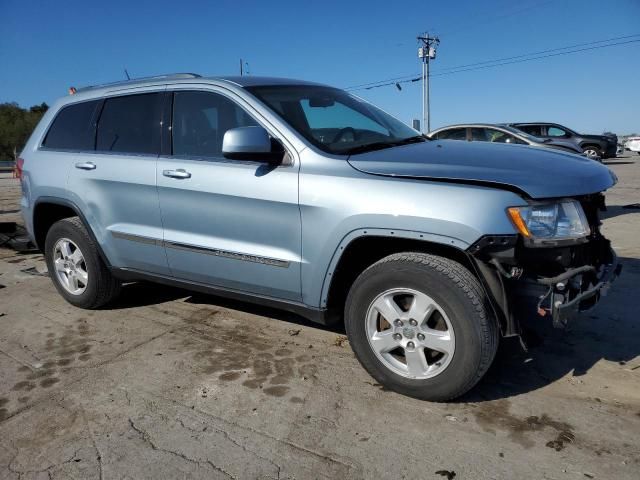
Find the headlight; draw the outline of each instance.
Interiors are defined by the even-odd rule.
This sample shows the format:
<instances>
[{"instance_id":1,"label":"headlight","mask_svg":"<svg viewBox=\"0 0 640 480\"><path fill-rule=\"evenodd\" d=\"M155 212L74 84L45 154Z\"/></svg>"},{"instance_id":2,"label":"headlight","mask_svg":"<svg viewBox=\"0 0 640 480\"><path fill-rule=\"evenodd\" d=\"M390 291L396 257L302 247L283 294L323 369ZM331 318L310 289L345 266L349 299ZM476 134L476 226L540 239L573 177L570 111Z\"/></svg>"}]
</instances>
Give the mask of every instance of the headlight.
<instances>
[{"instance_id":1,"label":"headlight","mask_svg":"<svg viewBox=\"0 0 640 480\"><path fill-rule=\"evenodd\" d=\"M590 234L590 229L581 205L575 199L557 202L531 205L523 207L511 207L507 209L507 213L517 230L526 238L533 240L571 240L585 237Z\"/></svg>"}]
</instances>

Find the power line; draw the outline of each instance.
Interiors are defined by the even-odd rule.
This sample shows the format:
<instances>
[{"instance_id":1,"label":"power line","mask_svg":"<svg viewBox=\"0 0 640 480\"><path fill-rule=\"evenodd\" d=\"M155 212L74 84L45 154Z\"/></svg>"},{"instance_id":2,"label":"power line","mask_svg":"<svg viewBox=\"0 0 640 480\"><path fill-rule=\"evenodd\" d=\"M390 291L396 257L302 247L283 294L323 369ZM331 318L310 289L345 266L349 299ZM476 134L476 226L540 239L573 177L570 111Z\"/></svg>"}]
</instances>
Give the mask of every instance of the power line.
<instances>
[{"instance_id":1,"label":"power line","mask_svg":"<svg viewBox=\"0 0 640 480\"><path fill-rule=\"evenodd\" d=\"M640 33L631 35L616 37L608 39L576 44L569 46L550 49L518 55L509 57L505 57L497 59L478 62L450 67L445 68L446 71L453 70L491 63L504 61L538 55L581 47L628 39L640 36Z\"/></svg>"},{"instance_id":2,"label":"power line","mask_svg":"<svg viewBox=\"0 0 640 480\"><path fill-rule=\"evenodd\" d=\"M597 44L636 37L640 36L640 34L635 34L622 37L618 37L611 39L591 42L525 54L497 59L449 68L444 71L431 74L431 76L439 76L470 71L490 68L512 64L525 62L586 51L640 42L640 39L630 40L622 42L610 43L606 45L596 45ZM367 90L380 87L414 82L419 81L421 77L415 74L384 80L348 87L344 90ZM573 48L585 45L595 45L595 46L577 49ZM557 52L544 55L541 55L548 52ZM559 51L571 49L573 49L568 51Z\"/></svg>"},{"instance_id":3,"label":"power line","mask_svg":"<svg viewBox=\"0 0 640 480\"><path fill-rule=\"evenodd\" d=\"M445 33L439 33L439 36L447 37L454 33L458 33L462 31L465 31L478 26L482 26L512 16L527 12L535 8L539 8L553 2L553 0L536 1L533 4L521 6L510 12L506 12L501 14L492 14L484 16L484 18L476 19L470 22L464 23L457 28L449 31L445 31Z\"/></svg>"},{"instance_id":4,"label":"power line","mask_svg":"<svg viewBox=\"0 0 640 480\"><path fill-rule=\"evenodd\" d=\"M353 85L345 88L345 90L357 89L361 89L358 87L365 87L371 85L377 84L383 82L393 82L401 80L405 80L413 77L417 74L410 74L412 75L407 75L380 80L361 84Z\"/></svg>"},{"instance_id":5,"label":"power line","mask_svg":"<svg viewBox=\"0 0 640 480\"><path fill-rule=\"evenodd\" d=\"M611 44L589 47L573 50L538 56L527 58L488 65L485 65L462 69L435 73L431 76L439 76L475 70L479 70L489 68L525 62L536 60L553 57L576 53L603 48L634 43L640 42L640 39L639 39L622 42L612 43Z\"/></svg>"}]
</instances>

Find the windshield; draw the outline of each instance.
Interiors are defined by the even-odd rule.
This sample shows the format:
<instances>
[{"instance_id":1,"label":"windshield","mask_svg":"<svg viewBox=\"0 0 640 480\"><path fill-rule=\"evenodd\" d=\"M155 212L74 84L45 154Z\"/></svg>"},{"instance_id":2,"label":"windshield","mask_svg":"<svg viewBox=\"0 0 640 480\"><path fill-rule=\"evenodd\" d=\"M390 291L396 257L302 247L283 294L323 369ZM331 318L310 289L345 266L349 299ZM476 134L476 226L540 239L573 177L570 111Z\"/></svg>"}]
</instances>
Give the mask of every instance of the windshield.
<instances>
[{"instance_id":1,"label":"windshield","mask_svg":"<svg viewBox=\"0 0 640 480\"><path fill-rule=\"evenodd\" d=\"M280 116L294 129L310 142L325 152L336 154L352 154L427 140L420 133L365 101L339 89L320 86L281 85L273 86L247 87L247 89Z\"/></svg>"}]
</instances>

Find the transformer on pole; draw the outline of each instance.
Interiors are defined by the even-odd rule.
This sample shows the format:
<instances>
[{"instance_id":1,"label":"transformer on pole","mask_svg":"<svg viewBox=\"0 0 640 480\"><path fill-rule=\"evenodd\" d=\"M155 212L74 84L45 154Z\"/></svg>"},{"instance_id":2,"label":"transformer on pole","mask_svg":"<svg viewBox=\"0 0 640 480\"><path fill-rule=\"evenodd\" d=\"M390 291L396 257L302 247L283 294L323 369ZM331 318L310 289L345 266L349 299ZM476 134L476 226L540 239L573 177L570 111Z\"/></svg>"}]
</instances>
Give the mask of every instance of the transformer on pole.
<instances>
[{"instance_id":1,"label":"transformer on pole","mask_svg":"<svg viewBox=\"0 0 640 480\"><path fill-rule=\"evenodd\" d=\"M423 133L427 134L430 130L429 81L429 67L430 61L436 59L436 49L440 42L439 37L430 37L428 33L425 34L416 38L422 43L418 50L418 56L422 61L422 77L423 87L422 92L423 106L422 125Z\"/></svg>"}]
</instances>

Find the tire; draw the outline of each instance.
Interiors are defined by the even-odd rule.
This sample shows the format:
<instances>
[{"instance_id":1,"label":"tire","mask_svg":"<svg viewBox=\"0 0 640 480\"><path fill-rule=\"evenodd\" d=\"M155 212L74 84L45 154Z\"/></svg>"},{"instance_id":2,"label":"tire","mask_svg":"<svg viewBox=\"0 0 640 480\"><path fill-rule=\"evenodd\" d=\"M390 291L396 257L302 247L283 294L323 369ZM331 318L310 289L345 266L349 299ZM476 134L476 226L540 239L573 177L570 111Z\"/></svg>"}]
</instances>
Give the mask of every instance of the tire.
<instances>
[{"instance_id":1,"label":"tire","mask_svg":"<svg viewBox=\"0 0 640 480\"><path fill-rule=\"evenodd\" d=\"M588 145L588 146L583 147L583 154L592 159L601 159L603 158L601 149L599 147L595 146Z\"/></svg>"},{"instance_id":2,"label":"tire","mask_svg":"<svg viewBox=\"0 0 640 480\"><path fill-rule=\"evenodd\" d=\"M77 217L71 217L59 221L53 224L47 233L45 243L45 258L50 277L59 293L72 305L85 309L97 309L106 305L118 296L121 286L120 282L114 278L102 260L95 244L81 220ZM66 262L63 256L65 249L72 253ZM70 266L63 272L57 267L65 263ZM65 282L64 278L70 279L73 275L80 279L74 284L69 279ZM73 265L78 257L82 259L77 265ZM80 257L76 253L76 249L80 251ZM71 292L77 286L76 293ZM81 279L83 274L86 281Z\"/></svg>"},{"instance_id":3,"label":"tire","mask_svg":"<svg viewBox=\"0 0 640 480\"><path fill-rule=\"evenodd\" d=\"M494 359L499 339L498 326L480 283L464 266L447 258L416 252L405 252L388 256L367 268L354 282L348 295L345 308L345 325L350 344L363 367L383 386L407 396L430 401L446 401L459 397L471 389L484 375ZM418 346L421 331L423 341L431 339L436 327L443 339L449 337L447 349L451 349L451 337L454 347L451 354L442 354L429 349L414 348L407 342L413 340ZM403 301L408 311L403 311L403 326L392 326L376 305L387 305L391 297L397 308ZM383 342L391 342L387 325L395 332L393 340L405 344L403 348L384 353L373 347L373 343L384 337ZM418 305L418 298L425 305L431 300L437 307L433 313L427 314L425 323L407 325L416 315L418 323L423 321ZM415 366L418 358L419 372L424 366L424 357L429 368L416 376L409 366L409 354L413 360L411 364ZM372 320L377 323L382 331L373 333L377 340L372 340ZM414 295L412 299L403 295L405 291ZM401 363L403 350L406 364ZM397 313L397 309L387 315ZM429 327L429 322L437 322Z\"/></svg>"}]
</instances>

